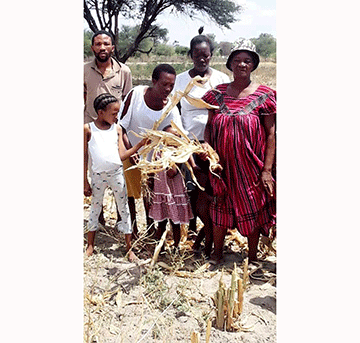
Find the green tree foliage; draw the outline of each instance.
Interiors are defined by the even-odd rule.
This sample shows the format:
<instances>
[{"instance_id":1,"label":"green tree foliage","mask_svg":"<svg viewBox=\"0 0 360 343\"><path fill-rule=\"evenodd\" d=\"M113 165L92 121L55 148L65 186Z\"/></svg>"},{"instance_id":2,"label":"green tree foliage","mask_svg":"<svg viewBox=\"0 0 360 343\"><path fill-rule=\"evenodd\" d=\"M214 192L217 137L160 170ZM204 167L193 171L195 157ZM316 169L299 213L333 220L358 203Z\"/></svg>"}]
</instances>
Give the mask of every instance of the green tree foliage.
<instances>
[{"instance_id":1,"label":"green tree foliage","mask_svg":"<svg viewBox=\"0 0 360 343\"><path fill-rule=\"evenodd\" d=\"M224 41L223 41L218 44L218 45L221 57L222 56L228 56L230 53L232 47L232 43Z\"/></svg>"},{"instance_id":2,"label":"green tree foliage","mask_svg":"<svg viewBox=\"0 0 360 343\"><path fill-rule=\"evenodd\" d=\"M92 56L91 44L92 32L87 30L84 30L84 58L91 56Z\"/></svg>"},{"instance_id":3,"label":"green tree foliage","mask_svg":"<svg viewBox=\"0 0 360 343\"><path fill-rule=\"evenodd\" d=\"M137 51L134 52L132 56L139 56L142 52L149 55L153 48L160 44L160 43L164 43L168 41L167 34L168 34L168 30L164 28L157 28L153 35L153 37L149 37L141 41L138 46ZM120 32L118 36L118 40L117 45L119 54L121 55L125 54L128 48L129 44L131 44L135 41L140 28L137 26L132 26L134 27L123 25Z\"/></svg>"},{"instance_id":4,"label":"green tree foliage","mask_svg":"<svg viewBox=\"0 0 360 343\"><path fill-rule=\"evenodd\" d=\"M159 56L171 56L175 54L175 49L173 46L165 44L160 44L156 46L154 50L154 53Z\"/></svg>"},{"instance_id":5,"label":"green tree foliage","mask_svg":"<svg viewBox=\"0 0 360 343\"><path fill-rule=\"evenodd\" d=\"M251 41L255 44L256 48L256 50L259 54L260 55L266 58L271 57L276 57L276 39L270 34L266 33L262 33L258 38L252 38Z\"/></svg>"},{"instance_id":6,"label":"green tree foliage","mask_svg":"<svg viewBox=\"0 0 360 343\"><path fill-rule=\"evenodd\" d=\"M189 50L190 49L184 46L181 46L177 45L179 46L175 46L175 53L178 55L182 56L186 56Z\"/></svg>"},{"instance_id":7,"label":"green tree foliage","mask_svg":"<svg viewBox=\"0 0 360 343\"><path fill-rule=\"evenodd\" d=\"M160 27L156 24L156 20L159 15L166 10L170 10L175 13L188 15L191 19L200 13L206 15L220 27L230 28L230 24L237 20L236 15L241 12L242 7L236 4L236 0L84 0L84 17L88 24L90 29L94 32L100 29L106 30L112 33L116 38L117 44L115 50L115 55L120 61L124 62L138 51L141 43L148 38L155 39L158 37ZM134 19L139 22L136 37L131 41L127 42L126 50L123 54L119 52L118 38L120 33L119 26L119 20L121 16L124 19Z\"/></svg>"}]
</instances>

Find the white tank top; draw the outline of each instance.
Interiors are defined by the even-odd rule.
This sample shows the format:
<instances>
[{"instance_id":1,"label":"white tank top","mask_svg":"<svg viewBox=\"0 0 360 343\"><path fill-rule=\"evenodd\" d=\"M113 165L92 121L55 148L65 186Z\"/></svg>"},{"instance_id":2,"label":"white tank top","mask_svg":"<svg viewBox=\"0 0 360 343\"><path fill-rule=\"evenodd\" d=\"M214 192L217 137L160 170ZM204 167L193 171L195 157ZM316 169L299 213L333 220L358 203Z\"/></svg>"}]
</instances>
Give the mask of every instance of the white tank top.
<instances>
[{"instance_id":1,"label":"white tank top","mask_svg":"<svg viewBox=\"0 0 360 343\"><path fill-rule=\"evenodd\" d=\"M88 143L88 147L92 162L92 172L104 172L113 171L119 168L122 164L119 153L118 148L118 140L117 125L113 124L110 128L106 130L102 130L97 128L94 122L89 123L91 134L91 138Z\"/></svg>"},{"instance_id":2,"label":"white tank top","mask_svg":"<svg viewBox=\"0 0 360 343\"><path fill-rule=\"evenodd\" d=\"M171 104L170 100L162 110L154 110L148 107L144 98L145 86L140 85L133 88L133 91L130 104L126 114L118 123L127 130L128 137L132 146L136 145L142 138L135 136L130 130L138 134L146 129L151 129L156 121L158 120ZM172 119L175 124L187 134L182 125L178 108L175 106L159 126L158 130L160 131L171 123ZM119 113L119 120L127 99L127 96L122 103Z\"/></svg>"},{"instance_id":3,"label":"white tank top","mask_svg":"<svg viewBox=\"0 0 360 343\"><path fill-rule=\"evenodd\" d=\"M192 105L184 97L180 99L181 111L181 119L184 127L189 133L189 138L192 139L194 134L199 140L204 140L204 133L208 118L208 110L198 108ZM229 83L230 81L229 77L225 74L216 70L217 69L210 68L212 73L208 81L202 87L194 86L189 93L192 97L201 99L205 93L213 87L223 83ZM176 76L176 78L173 93L178 90L183 91L192 79L189 74L189 70L188 70Z\"/></svg>"}]
</instances>

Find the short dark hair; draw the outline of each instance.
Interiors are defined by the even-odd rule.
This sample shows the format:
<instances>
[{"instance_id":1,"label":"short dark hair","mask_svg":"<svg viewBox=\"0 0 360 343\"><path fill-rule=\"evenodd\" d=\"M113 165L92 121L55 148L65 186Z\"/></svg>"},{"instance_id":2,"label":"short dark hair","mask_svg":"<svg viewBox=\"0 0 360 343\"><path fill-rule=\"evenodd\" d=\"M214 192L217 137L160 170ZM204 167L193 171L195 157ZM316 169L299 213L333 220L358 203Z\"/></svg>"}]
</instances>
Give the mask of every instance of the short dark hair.
<instances>
[{"instance_id":1,"label":"short dark hair","mask_svg":"<svg viewBox=\"0 0 360 343\"><path fill-rule=\"evenodd\" d=\"M192 57L193 56L193 52L196 46L204 42L208 44L209 45L211 56L213 53L214 49L214 45L210 38L204 35L201 35L201 34L192 38L190 42L190 49L188 52L188 56Z\"/></svg>"},{"instance_id":2,"label":"short dark hair","mask_svg":"<svg viewBox=\"0 0 360 343\"><path fill-rule=\"evenodd\" d=\"M111 103L118 102L120 101L116 98L116 97L109 93L103 93L101 94L95 98L93 105L96 112L97 114L99 110L103 110L106 109L107 105Z\"/></svg>"},{"instance_id":3,"label":"short dark hair","mask_svg":"<svg viewBox=\"0 0 360 343\"><path fill-rule=\"evenodd\" d=\"M175 70L171 65L167 64L160 64L154 68L152 75L152 79L155 80L159 80L161 72L163 72L171 74L176 75L176 71Z\"/></svg>"},{"instance_id":4,"label":"short dark hair","mask_svg":"<svg viewBox=\"0 0 360 343\"><path fill-rule=\"evenodd\" d=\"M109 36L111 39L112 45L115 45L115 41L113 35L109 32L104 30L101 30L97 31L93 34L92 39L92 45L94 45L94 40L96 36L104 34L105 35Z\"/></svg>"}]
</instances>

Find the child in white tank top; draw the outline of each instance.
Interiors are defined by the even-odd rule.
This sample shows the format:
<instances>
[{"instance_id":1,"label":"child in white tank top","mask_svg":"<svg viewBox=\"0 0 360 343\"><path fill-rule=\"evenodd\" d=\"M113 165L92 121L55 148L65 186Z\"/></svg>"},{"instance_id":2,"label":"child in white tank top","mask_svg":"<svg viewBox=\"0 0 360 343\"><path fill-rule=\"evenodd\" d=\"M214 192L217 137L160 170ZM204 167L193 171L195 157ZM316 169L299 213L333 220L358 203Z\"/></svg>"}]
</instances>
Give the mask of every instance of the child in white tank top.
<instances>
[{"instance_id":1,"label":"child in white tank top","mask_svg":"<svg viewBox=\"0 0 360 343\"><path fill-rule=\"evenodd\" d=\"M117 99L110 94L105 93L98 96L94 101L94 107L99 117L94 122L84 125L84 196L92 196L90 214L88 225L88 245L86 251L88 256L92 255L94 250L95 233L98 229L99 215L102 207L104 192L108 185L113 191L118 210L121 216L121 220L117 222L116 226L119 232L125 233L126 248L129 254L129 260L133 260L137 257L131 250L131 242L132 230L130 216L127 199L127 193L122 161L129 157L136 152L144 145L146 140L144 139L139 142L131 148L127 150L124 145L122 137L122 128L116 123L120 105ZM88 153L91 157L92 164L91 187L87 175L88 168Z\"/></svg>"}]
</instances>

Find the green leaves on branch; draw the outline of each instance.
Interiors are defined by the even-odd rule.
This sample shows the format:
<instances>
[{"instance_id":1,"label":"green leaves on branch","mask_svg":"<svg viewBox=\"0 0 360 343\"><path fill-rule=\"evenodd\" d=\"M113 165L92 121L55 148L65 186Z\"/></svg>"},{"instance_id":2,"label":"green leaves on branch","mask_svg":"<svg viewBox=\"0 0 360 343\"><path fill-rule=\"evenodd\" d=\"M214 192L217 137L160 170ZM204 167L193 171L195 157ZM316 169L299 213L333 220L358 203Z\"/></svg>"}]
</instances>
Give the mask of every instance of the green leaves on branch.
<instances>
[{"instance_id":1,"label":"green leaves on branch","mask_svg":"<svg viewBox=\"0 0 360 343\"><path fill-rule=\"evenodd\" d=\"M266 33L262 33L258 38L252 38L251 41L255 44L256 48L256 50L259 54L260 55L266 58L271 57L276 57L276 39L270 34Z\"/></svg>"},{"instance_id":2,"label":"green leaves on branch","mask_svg":"<svg viewBox=\"0 0 360 343\"><path fill-rule=\"evenodd\" d=\"M175 13L187 15L193 18L200 13L206 15L220 27L230 28L230 24L237 20L236 15L240 13L242 8L233 0L84 0L84 18L93 32L101 29L111 32L116 38L115 54L120 61L125 62L130 56L134 56L137 51L143 51L141 44L149 38L155 40L154 45L156 45L156 39L161 36L161 32L162 28L156 24L157 17L166 10L174 11ZM120 19L134 19L138 22L136 35L133 40L126 41L127 45L124 47L120 46L119 36L121 33L119 26Z\"/></svg>"}]
</instances>

